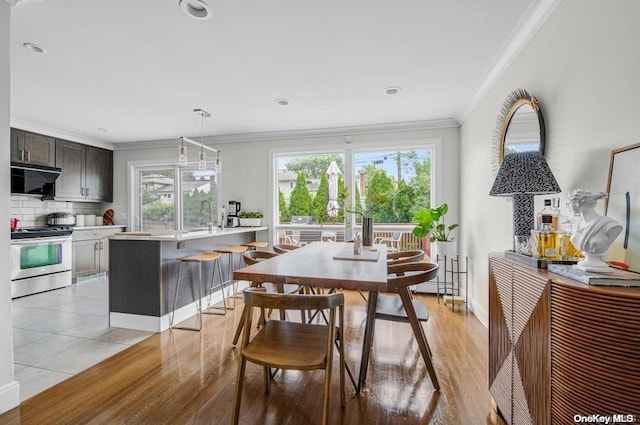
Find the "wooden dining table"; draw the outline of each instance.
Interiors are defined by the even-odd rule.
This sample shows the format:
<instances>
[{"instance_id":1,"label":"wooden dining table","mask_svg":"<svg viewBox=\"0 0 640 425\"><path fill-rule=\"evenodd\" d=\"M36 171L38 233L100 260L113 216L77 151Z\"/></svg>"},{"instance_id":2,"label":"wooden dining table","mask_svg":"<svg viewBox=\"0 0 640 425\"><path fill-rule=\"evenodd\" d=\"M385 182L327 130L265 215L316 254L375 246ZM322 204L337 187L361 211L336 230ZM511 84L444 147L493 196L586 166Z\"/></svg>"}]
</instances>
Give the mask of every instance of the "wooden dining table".
<instances>
[{"instance_id":1,"label":"wooden dining table","mask_svg":"<svg viewBox=\"0 0 640 425\"><path fill-rule=\"evenodd\" d=\"M234 279L255 282L269 282L277 284L296 284L315 287L368 291L367 314L358 381L353 383L358 394L366 377L375 320L375 311L378 292L387 290L387 249L385 245L378 245L363 248L363 255L350 258L353 250L353 243L316 242L256 264L239 269L234 272Z\"/></svg>"}]
</instances>

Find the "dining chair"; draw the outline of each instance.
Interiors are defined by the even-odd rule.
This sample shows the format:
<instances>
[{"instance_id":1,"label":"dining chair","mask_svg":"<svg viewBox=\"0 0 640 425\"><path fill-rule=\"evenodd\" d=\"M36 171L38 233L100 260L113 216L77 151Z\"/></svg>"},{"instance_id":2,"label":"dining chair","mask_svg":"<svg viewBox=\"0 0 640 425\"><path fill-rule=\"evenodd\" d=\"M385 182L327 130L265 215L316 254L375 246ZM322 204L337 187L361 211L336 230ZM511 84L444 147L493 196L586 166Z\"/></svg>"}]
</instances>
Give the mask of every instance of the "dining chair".
<instances>
[{"instance_id":1,"label":"dining chair","mask_svg":"<svg viewBox=\"0 0 640 425\"><path fill-rule=\"evenodd\" d=\"M395 294L378 294L376 302L375 319L399 322L410 323L412 329L432 383L436 390L440 389L438 379L432 361L432 353L420 322L426 322L429 318L429 312L425 304L418 300L413 299L409 287L432 279L437 275L438 265L434 263L420 262L410 262L393 265L388 267L388 290ZM370 346L366 356L370 355Z\"/></svg>"},{"instance_id":2,"label":"dining chair","mask_svg":"<svg viewBox=\"0 0 640 425\"><path fill-rule=\"evenodd\" d=\"M294 284L277 284L266 282L261 282L257 283L251 282L252 287L258 287L263 288L269 293L282 293L291 294L300 292L301 286ZM253 250L243 253L243 258L246 264L249 266L276 256L279 254L269 251L261 251ZM249 308L245 305L242 312L241 319L237 326L232 344L234 346L236 345L240 337L245 322L245 318L248 313ZM285 310L280 310L280 319L285 321ZM261 317L258 323L263 323L265 318ZM302 320L304 321L304 311L301 311Z\"/></svg>"},{"instance_id":3,"label":"dining chair","mask_svg":"<svg viewBox=\"0 0 640 425\"><path fill-rule=\"evenodd\" d=\"M232 424L238 424L239 420L246 365L247 361L264 367L265 392L270 393L270 368L301 370L310 370L325 369L322 425L328 425L334 345L335 341L338 349L340 369L340 392L341 406L345 407L345 391L344 387L345 373L343 336L344 316L344 294L311 295L269 294L262 288L250 288L244 291L244 302L249 309L245 319L245 325L242 340L235 391ZM291 310L310 309L328 309L329 325L298 323L276 320L267 320L254 337L250 339L252 318L254 307Z\"/></svg>"},{"instance_id":4,"label":"dining chair","mask_svg":"<svg viewBox=\"0 0 640 425\"><path fill-rule=\"evenodd\" d=\"M295 249L300 248L300 246L299 245L291 244L274 244L273 247L273 251L274 251L279 254L282 254Z\"/></svg>"},{"instance_id":5,"label":"dining chair","mask_svg":"<svg viewBox=\"0 0 640 425\"><path fill-rule=\"evenodd\" d=\"M387 245L387 252L396 252L400 251L400 243L402 238L403 232L393 232L391 237L378 237L374 239L374 244L383 244Z\"/></svg>"},{"instance_id":6,"label":"dining chair","mask_svg":"<svg viewBox=\"0 0 640 425\"><path fill-rule=\"evenodd\" d=\"M387 268L394 265L413 262L420 262L424 260L425 256L425 252L421 250L407 250L409 251L389 252L387 254ZM367 303L367 298L361 290L358 291L361 297Z\"/></svg>"}]
</instances>

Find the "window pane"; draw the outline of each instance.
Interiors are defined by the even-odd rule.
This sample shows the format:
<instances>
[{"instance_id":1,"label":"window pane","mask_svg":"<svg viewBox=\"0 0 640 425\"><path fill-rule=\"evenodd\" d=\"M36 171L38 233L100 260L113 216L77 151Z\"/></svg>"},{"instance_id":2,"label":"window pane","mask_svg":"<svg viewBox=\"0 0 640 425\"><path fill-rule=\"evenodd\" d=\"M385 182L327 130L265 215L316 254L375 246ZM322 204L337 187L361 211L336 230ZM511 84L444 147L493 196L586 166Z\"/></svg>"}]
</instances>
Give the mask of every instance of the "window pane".
<instances>
[{"instance_id":1,"label":"window pane","mask_svg":"<svg viewBox=\"0 0 640 425\"><path fill-rule=\"evenodd\" d=\"M206 226L208 221L217 226L217 177L213 171L209 170L183 170L182 173L182 229L191 229Z\"/></svg>"},{"instance_id":2,"label":"window pane","mask_svg":"<svg viewBox=\"0 0 640 425\"><path fill-rule=\"evenodd\" d=\"M412 150L396 151L390 150L380 151L360 152L354 154L354 202L357 208L373 217L375 223L411 223L414 212L420 209L429 207L431 194L431 150ZM359 214L356 221L360 222Z\"/></svg>"},{"instance_id":3,"label":"window pane","mask_svg":"<svg viewBox=\"0 0 640 425\"><path fill-rule=\"evenodd\" d=\"M175 182L175 171L172 167L171 169L166 169L144 170L140 171L140 179L139 198L141 214L140 230L146 231L155 230L165 230L174 229L175 217L174 198L173 198Z\"/></svg>"},{"instance_id":4,"label":"window pane","mask_svg":"<svg viewBox=\"0 0 640 425\"><path fill-rule=\"evenodd\" d=\"M316 223L344 223L344 202L348 194L343 177L344 169L344 154L319 154L284 156L277 156L278 172L278 223L283 224L294 223L303 224L311 222ZM327 173L334 161L339 172L333 174L335 185L331 182L331 176ZM327 209L331 194L338 205L331 213ZM336 189L330 192L330 187Z\"/></svg>"}]
</instances>

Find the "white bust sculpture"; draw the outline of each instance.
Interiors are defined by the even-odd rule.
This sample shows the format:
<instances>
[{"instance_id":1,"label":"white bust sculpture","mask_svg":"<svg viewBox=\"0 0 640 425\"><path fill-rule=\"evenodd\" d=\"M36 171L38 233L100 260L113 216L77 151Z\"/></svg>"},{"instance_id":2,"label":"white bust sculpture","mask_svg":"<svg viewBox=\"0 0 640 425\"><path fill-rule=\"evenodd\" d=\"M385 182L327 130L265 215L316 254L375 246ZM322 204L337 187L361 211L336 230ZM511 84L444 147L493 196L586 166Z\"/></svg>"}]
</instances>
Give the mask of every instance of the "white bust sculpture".
<instances>
[{"instance_id":1,"label":"white bust sculpture","mask_svg":"<svg viewBox=\"0 0 640 425\"><path fill-rule=\"evenodd\" d=\"M603 192L593 192L581 189L571 191L566 202L575 215L579 215L582 220L572 234L571 242L585 254L585 259L578 263L577 268L587 271L606 272L610 267L601 259L607 250L624 228L617 221L609 217L600 215L594 210L599 199L607 198L607 194Z\"/></svg>"}]
</instances>

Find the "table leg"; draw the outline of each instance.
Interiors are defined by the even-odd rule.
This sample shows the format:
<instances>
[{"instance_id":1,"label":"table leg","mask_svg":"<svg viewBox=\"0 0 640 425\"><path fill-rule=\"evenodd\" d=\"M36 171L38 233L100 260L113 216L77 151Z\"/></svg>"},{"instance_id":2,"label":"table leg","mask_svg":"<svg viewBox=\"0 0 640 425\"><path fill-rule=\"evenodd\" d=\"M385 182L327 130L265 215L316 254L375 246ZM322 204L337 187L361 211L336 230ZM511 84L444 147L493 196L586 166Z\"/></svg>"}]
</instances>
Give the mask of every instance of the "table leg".
<instances>
[{"instance_id":1,"label":"table leg","mask_svg":"<svg viewBox=\"0 0 640 425\"><path fill-rule=\"evenodd\" d=\"M367 304L367 313L363 346L358 385L355 392L359 394L363 383L366 379L370 354L373 338L373 333L375 325L375 314L377 303L378 292L374 291L369 291L369 294Z\"/></svg>"}]
</instances>

